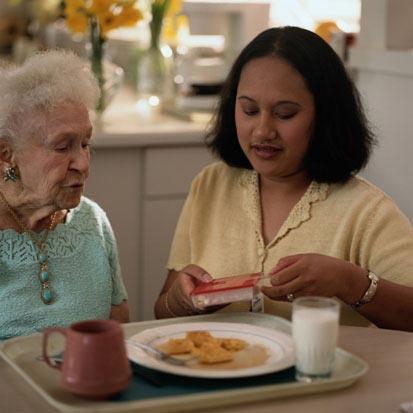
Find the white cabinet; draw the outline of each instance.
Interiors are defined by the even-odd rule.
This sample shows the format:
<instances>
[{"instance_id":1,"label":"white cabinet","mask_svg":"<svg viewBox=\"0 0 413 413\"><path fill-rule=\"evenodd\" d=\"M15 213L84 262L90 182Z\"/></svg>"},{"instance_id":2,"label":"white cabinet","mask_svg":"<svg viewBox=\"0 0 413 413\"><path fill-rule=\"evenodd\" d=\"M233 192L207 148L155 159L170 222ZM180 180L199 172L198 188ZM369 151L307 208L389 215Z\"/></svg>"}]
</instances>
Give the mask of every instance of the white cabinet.
<instances>
[{"instance_id":1,"label":"white cabinet","mask_svg":"<svg viewBox=\"0 0 413 413\"><path fill-rule=\"evenodd\" d=\"M204 166L213 161L212 157L203 144L200 132L199 137L191 142L175 143L171 146L153 146L145 140L135 139L135 145L125 142L121 145L114 140L112 147L96 145L92 159L91 173L87 185L86 195L100 204L106 212L112 224L117 238L123 277L129 296L131 320L153 319L153 306L166 276L165 268L176 223L192 179Z\"/></svg>"},{"instance_id":2,"label":"white cabinet","mask_svg":"<svg viewBox=\"0 0 413 413\"><path fill-rule=\"evenodd\" d=\"M168 258L170 245L179 213L192 180L199 171L214 159L203 143L205 132L205 124L187 122L160 114L155 115L153 119L141 119L135 111L135 98L129 90L123 90L116 98L95 130L91 170L85 194L99 203L106 212L111 222L117 239L123 278L129 295L130 315L133 321L153 318L154 303L166 276L165 266Z\"/></svg>"},{"instance_id":3,"label":"white cabinet","mask_svg":"<svg viewBox=\"0 0 413 413\"><path fill-rule=\"evenodd\" d=\"M196 172L200 171L207 163L211 162L211 156L205 156L207 150L203 147L199 145L193 146L187 144L171 147L162 147L148 148L145 152L145 157L144 190L146 197L151 198L174 196L186 194L189 186Z\"/></svg>"},{"instance_id":4,"label":"white cabinet","mask_svg":"<svg viewBox=\"0 0 413 413\"><path fill-rule=\"evenodd\" d=\"M118 242L121 266L123 270L124 278L130 298L130 307L132 319L137 319L138 313L138 298L137 294L140 289L140 281L138 277L139 269L138 253L141 248L142 211L141 207L142 187L141 183L142 177L142 153L139 149L121 148L97 148L92 156L91 171L86 188L86 195L97 202L106 212L114 230Z\"/></svg>"},{"instance_id":5,"label":"white cabinet","mask_svg":"<svg viewBox=\"0 0 413 413\"><path fill-rule=\"evenodd\" d=\"M175 199L161 199L145 200L144 205L143 239L142 248L141 286L142 292L139 309L143 319L150 319L154 318L153 309L154 303L164 282L167 273L165 267L176 223L180 213L181 208L184 202L183 196L180 196Z\"/></svg>"},{"instance_id":6,"label":"white cabinet","mask_svg":"<svg viewBox=\"0 0 413 413\"><path fill-rule=\"evenodd\" d=\"M153 318L153 305L158 295L166 276L165 267L176 224L178 218L191 182L197 173L206 165L212 161L211 156L203 146L185 146L159 148L149 148L144 151L144 157L143 202L141 274L143 295L140 304L140 313L144 319Z\"/></svg>"},{"instance_id":7,"label":"white cabinet","mask_svg":"<svg viewBox=\"0 0 413 413\"><path fill-rule=\"evenodd\" d=\"M412 23L413 15L413 0L362 0L361 5L360 31L357 41L357 45L362 49L369 49L384 50L388 49L401 50L410 50L413 46L413 27Z\"/></svg>"}]
</instances>

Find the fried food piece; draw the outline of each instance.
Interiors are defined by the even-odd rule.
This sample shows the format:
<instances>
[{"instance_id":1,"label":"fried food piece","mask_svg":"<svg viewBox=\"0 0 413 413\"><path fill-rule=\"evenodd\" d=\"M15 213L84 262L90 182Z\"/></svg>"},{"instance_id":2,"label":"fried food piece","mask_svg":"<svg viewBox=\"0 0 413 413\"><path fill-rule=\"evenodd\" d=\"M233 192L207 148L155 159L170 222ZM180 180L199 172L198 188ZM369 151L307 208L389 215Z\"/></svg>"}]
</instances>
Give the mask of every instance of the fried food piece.
<instances>
[{"instance_id":1,"label":"fried food piece","mask_svg":"<svg viewBox=\"0 0 413 413\"><path fill-rule=\"evenodd\" d=\"M234 359L234 353L247 347L248 344L244 340L232 338L218 338L213 336L207 331L190 331L186 333L186 337L181 339L169 339L167 342L160 346L160 349L169 355L189 354L190 353L197 358L200 363L209 364L213 364L231 361Z\"/></svg>"},{"instance_id":2,"label":"fried food piece","mask_svg":"<svg viewBox=\"0 0 413 413\"><path fill-rule=\"evenodd\" d=\"M194 345L194 346L198 348L202 346L203 343L210 341L217 340L207 331L190 331L186 333L186 337L187 339L192 341Z\"/></svg>"},{"instance_id":3,"label":"fried food piece","mask_svg":"<svg viewBox=\"0 0 413 413\"><path fill-rule=\"evenodd\" d=\"M234 352L242 350L247 347L247 343L243 340L240 339L224 338L219 340L222 348L229 351L234 351Z\"/></svg>"},{"instance_id":4,"label":"fried food piece","mask_svg":"<svg viewBox=\"0 0 413 413\"><path fill-rule=\"evenodd\" d=\"M221 347L219 341L208 341L202 344L201 348L195 348L192 353L198 358L199 362L206 364L212 364L225 362L233 360L234 356L233 353Z\"/></svg>"},{"instance_id":5,"label":"fried food piece","mask_svg":"<svg viewBox=\"0 0 413 413\"><path fill-rule=\"evenodd\" d=\"M171 339L166 342L166 343L162 345L162 351L163 351L169 355L186 354L191 353L194 347L194 345L192 341L187 339Z\"/></svg>"}]
</instances>

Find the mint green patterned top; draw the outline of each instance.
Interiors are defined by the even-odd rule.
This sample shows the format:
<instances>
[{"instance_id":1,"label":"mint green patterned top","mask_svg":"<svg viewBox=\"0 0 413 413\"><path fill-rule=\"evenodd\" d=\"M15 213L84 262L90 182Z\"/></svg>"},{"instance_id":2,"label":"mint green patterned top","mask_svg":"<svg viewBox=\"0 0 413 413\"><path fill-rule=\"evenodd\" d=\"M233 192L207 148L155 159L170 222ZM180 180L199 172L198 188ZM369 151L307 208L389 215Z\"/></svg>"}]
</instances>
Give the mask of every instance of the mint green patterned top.
<instances>
[{"instance_id":1,"label":"mint green patterned top","mask_svg":"<svg viewBox=\"0 0 413 413\"><path fill-rule=\"evenodd\" d=\"M37 276L39 269L35 248L27 233L20 234L12 229L0 230L0 341L15 336L30 334L49 326L66 326L78 321L88 319L108 319L112 305L120 304L127 296L121 277L115 238L106 214L96 203L82 196L80 204L68 213L65 223L59 224L49 233L46 243L50 283L54 298L53 304L45 305L40 298L40 282Z\"/></svg>"}]
</instances>

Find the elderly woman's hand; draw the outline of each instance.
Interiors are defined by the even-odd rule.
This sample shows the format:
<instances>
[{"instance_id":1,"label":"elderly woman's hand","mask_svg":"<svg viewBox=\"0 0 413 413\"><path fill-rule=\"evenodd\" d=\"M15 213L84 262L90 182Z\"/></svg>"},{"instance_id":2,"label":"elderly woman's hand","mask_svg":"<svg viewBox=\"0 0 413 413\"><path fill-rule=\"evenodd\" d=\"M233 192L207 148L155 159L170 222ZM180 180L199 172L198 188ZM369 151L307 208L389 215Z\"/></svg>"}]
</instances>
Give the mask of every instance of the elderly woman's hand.
<instances>
[{"instance_id":1,"label":"elderly woman's hand","mask_svg":"<svg viewBox=\"0 0 413 413\"><path fill-rule=\"evenodd\" d=\"M210 274L200 267L196 265L188 265L180 271L176 272L175 279L173 283L166 293L165 300L167 308L171 316L181 316L194 314L200 312L193 304L190 295L192 291L199 282L209 282L213 280Z\"/></svg>"},{"instance_id":2,"label":"elderly woman's hand","mask_svg":"<svg viewBox=\"0 0 413 413\"><path fill-rule=\"evenodd\" d=\"M368 272L364 269L344 260L319 254L312 254L300 254L282 258L270 272L271 280L271 286L263 286L261 291L271 299L285 301L287 296L291 294L290 298L303 296L314 295L328 297L336 297L349 304L355 302L363 293L368 286L368 280L366 276Z\"/></svg>"}]
</instances>

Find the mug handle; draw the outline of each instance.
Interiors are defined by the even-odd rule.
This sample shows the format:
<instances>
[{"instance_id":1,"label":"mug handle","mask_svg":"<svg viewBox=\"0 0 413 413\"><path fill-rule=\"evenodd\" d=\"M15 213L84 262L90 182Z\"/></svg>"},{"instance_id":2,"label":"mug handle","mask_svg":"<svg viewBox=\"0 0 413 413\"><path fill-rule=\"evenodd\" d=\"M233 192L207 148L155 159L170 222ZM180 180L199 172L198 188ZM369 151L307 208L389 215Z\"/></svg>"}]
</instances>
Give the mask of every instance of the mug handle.
<instances>
[{"instance_id":1,"label":"mug handle","mask_svg":"<svg viewBox=\"0 0 413 413\"><path fill-rule=\"evenodd\" d=\"M50 335L54 332L58 332L66 336L67 336L67 328L54 327L52 328L48 328L43 331L43 358L46 363L51 367L61 370L62 368L62 363L52 363L47 353L47 342Z\"/></svg>"}]
</instances>

